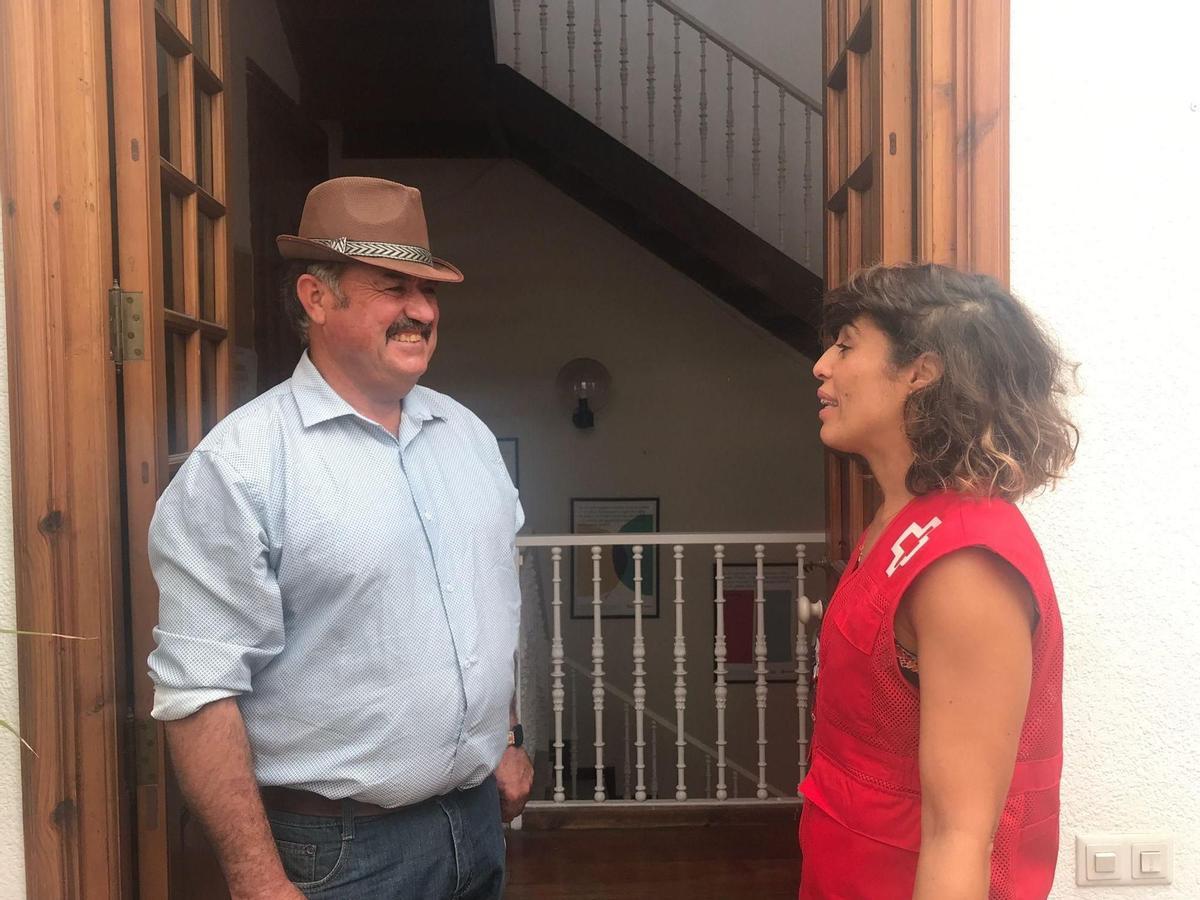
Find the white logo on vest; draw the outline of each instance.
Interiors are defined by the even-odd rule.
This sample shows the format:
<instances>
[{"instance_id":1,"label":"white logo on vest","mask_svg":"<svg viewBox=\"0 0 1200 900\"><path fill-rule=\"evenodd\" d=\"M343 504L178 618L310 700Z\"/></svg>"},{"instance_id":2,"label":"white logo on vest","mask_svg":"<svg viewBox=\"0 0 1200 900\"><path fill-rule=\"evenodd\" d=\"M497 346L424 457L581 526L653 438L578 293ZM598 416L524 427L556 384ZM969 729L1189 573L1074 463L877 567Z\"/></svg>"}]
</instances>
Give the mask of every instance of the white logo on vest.
<instances>
[{"instance_id":1,"label":"white logo on vest","mask_svg":"<svg viewBox=\"0 0 1200 900\"><path fill-rule=\"evenodd\" d=\"M886 571L888 577L892 577L897 569L906 565L921 548L928 542L930 533L942 524L940 519L935 516L925 526L918 526L915 522L909 525L892 546L893 559ZM916 539L916 544L907 550L905 544L909 539Z\"/></svg>"}]
</instances>

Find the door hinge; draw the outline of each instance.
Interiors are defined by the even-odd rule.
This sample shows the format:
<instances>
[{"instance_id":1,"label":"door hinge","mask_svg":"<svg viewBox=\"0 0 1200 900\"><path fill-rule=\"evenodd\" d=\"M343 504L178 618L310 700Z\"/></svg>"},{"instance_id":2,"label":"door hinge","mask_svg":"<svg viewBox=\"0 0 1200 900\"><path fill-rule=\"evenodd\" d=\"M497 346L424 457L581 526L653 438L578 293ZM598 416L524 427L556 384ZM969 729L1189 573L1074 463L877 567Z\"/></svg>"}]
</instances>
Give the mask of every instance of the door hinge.
<instances>
[{"instance_id":1,"label":"door hinge","mask_svg":"<svg viewBox=\"0 0 1200 900\"><path fill-rule=\"evenodd\" d=\"M138 786L157 785L159 780L159 725L154 719L135 719L134 726L134 757L136 782Z\"/></svg>"},{"instance_id":2,"label":"door hinge","mask_svg":"<svg viewBox=\"0 0 1200 900\"><path fill-rule=\"evenodd\" d=\"M143 361L145 357L144 339L145 327L145 319L142 293L122 291L119 283L115 282L109 293L110 335L110 355L113 361L119 365L128 362Z\"/></svg>"}]
</instances>

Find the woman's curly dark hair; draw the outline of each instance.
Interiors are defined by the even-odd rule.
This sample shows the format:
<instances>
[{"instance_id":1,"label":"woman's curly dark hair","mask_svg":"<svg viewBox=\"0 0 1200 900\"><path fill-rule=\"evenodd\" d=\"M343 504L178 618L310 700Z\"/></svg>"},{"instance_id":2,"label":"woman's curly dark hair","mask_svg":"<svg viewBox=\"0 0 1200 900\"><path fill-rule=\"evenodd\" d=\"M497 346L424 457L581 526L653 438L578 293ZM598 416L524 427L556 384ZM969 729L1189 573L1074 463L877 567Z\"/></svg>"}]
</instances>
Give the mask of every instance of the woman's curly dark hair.
<instances>
[{"instance_id":1,"label":"woman's curly dark hair","mask_svg":"<svg viewBox=\"0 0 1200 900\"><path fill-rule=\"evenodd\" d=\"M1015 500L1058 481L1073 461L1080 434L1063 407L1076 368L1064 361L1059 349L1028 309L994 279L933 264L906 264L865 269L825 297L822 332L827 343L835 340L842 327L865 315L891 339L893 366L906 366L925 353L937 354L944 368L939 380L910 396L905 407L906 432L917 457L907 473L907 489L916 496L942 489Z\"/></svg>"}]
</instances>

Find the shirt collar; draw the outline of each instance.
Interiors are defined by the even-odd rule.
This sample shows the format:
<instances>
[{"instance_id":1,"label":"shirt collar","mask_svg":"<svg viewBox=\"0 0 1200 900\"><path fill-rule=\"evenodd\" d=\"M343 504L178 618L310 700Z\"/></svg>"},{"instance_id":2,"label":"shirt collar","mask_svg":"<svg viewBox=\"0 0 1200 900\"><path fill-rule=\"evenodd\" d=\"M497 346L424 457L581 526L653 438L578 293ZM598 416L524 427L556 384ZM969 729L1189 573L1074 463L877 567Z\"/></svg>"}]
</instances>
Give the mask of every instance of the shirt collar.
<instances>
[{"instance_id":1,"label":"shirt collar","mask_svg":"<svg viewBox=\"0 0 1200 900\"><path fill-rule=\"evenodd\" d=\"M404 399L403 404L404 417L421 423L436 419L441 420L446 419L445 406L437 393L421 386L416 384Z\"/></svg>"},{"instance_id":2,"label":"shirt collar","mask_svg":"<svg viewBox=\"0 0 1200 900\"><path fill-rule=\"evenodd\" d=\"M305 428L346 415L358 416L356 412L328 383L312 363L306 350L302 355L294 371L291 382L291 388ZM414 387L404 399L403 406L404 418L422 423L435 419L446 419L445 406L435 392L418 385Z\"/></svg>"}]
</instances>

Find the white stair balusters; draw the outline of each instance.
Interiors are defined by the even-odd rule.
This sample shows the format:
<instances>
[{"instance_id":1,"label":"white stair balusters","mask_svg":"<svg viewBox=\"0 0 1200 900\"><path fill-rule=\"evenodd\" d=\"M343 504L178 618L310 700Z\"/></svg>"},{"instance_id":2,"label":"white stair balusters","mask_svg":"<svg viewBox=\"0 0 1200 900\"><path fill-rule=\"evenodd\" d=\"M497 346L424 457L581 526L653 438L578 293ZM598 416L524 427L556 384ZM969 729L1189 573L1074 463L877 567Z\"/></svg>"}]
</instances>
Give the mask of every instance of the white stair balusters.
<instances>
[{"instance_id":1,"label":"white stair balusters","mask_svg":"<svg viewBox=\"0 0 1200 900\"><path fill-rule=\"evenodd\" d=\"M714 697L716 713L717 781L716 798L723 801L727 798L726 777L726 750L725 717L728 696L726 658L727 651L725 631L725 609L723 565L724 559L724 546L718 543L714 548L716 597L715 605L714 672L715 676Z\"/></svg>"},{"instance_id":2,"label":"white stair balusters","mask_svg":"<svg viewBox=\"0 0 1200 900\"><path fill-rule=\"evenodd\" d=\"M684 632L684 581L683 568L684 546L676 543L673 548L675 563L675 597L674 604L675 610L674 671L675 681L674 692L676 715L677 782L675 796L678 801L687 800L685 718L687 693L686 678L686 642Z\"/></svg>"},{"instance_id":3,"label":"white stair balusters","mask_svg":"<svg viewBox=\"0 0 1200 900\"><path fill-rule=\"evenodd\" d=\"M601 558L603 549L598 545L592 547L593 582L593 620L594 626L592 647L593 677L592 697L595 720L595 734L594 741L596 782L594 792L594 801L601 802L605 801L604 758L604 709L605 699L604 676L604 645L602 629Z\"/></svg>"},{"instance_id":4,"label":"white stair balusters","mask_svg":"<svg viewBox=\"0 0 1200 900\"><path fill-rule=\"evenodd\" d=\"M565 801L563 752L564 748L563 733L563 715L565 694L563 684L563 671L564 650L561 613L562 607L562 547L551 547L552 569L552 624L551 661L552 705L554 720L554 801L561 802ZM572 755L576 750L572 747Z\"/></svg>"},{"instance_id":5,"label":"white stair balusters","mask_svg":"<svg viewBox=\"0 0 1200 900\"><path fill-rule=\"evenodd\" d=\"M646 65L647 103L647 157L651 162L655 162L655 78L656 74L654 52L654 12L655 0L647 0L647 61Z\"/></svg>"},{"instance_id":6,"label":"white stair balusters","mask_svg":"<svg viewBox=\"0 0 1200 900\"><path fill-rule=\"evenodd\" d=\"M539 5L540 44L541 66L541 86L543 90L549 91L548 70L548 0L540 0Z\"/></svg>"},{"instance_id":7,"label":"white stair balusters","mask_svg":"<svg viewBox=\"0 0 1200 900\"><path fill-rule=\"evenodd\" d=\"M520 40L521 36L520 25L521 0L512 0L513 16L513 69L520 74L521 70L521 55Z\"/></svg>"},{"instance_id":8,"label":"white stair balusters","mask_svg":"<svg viewBox=\"0 0 1200 900\"><path fill-rule=\"evenodd\" d=\"M594 121L596 125L601 126L603 121L602 98L602 33L601 0L594 1L593 46L594 74L594 88L595 102Z\"/></svg>"},{"instance_id":9,"label":"white stair balusters","mask_svg":"<svg viewBox=\"0 0 1200 900\"><path fill-rule=\"evenodd\" d=\"M544 713L552 726L549 802L581 801L599 803L617 796L636 802L762 801L793 797L793 787L802 777L808 749L806 726L811 696L809 678L811 656L807 626L824 611L821 603L808 600L805 566L809 544L824 541L819 533L729 534L640 534L530 536L518 538L518 565L526 569L535 564L529 553L548 553L551 592L542 624L548 636L540 663L522 656L520 668L543 664L550 675ZM767 571L768 547L778 547L794 559L795 619L798 623L794 644L796 730L787 722L798 749L798 764L781 773L767 768L769 675L768 628L776 615L767 616L768 589L778 589ZM688 629L698 625L685 614L688 595L687 546L712 547L712 588L692 599L713 598L713 707L688 714ZM606 679L607 644L603 628L608 548L626 547L632 570L633 618L625 623L632 633L632 666L624 671L629 694ZM575 690L578 676L589 678L595 732L581 735L586 743L593 735L595 787L590 798L579 796L579 766L592 767L580 749L579 711L587 712L586 694ZM670 550L673 615L649 620L649 596L657 577L650 561ZM588 620L569 622L563 615L563 604L574 597L575 574L564 572L564 548L575 548L580 579L591 586ZM743 722L753 695L755 760L739 758L729 739L731 722ZM735 594L729 581L729 565L754 558L753 591ZM730 685L732 634L736 634L739 663L747 652L753 680L743 687ZM659 783L659 728L666 729L674 751L664 749L675 772L674 787ZM571 645L583 651L590 630L590 662L571 657ZM614 751L607 751L606 731L614 728L619 740ZM703 767L689 764L689 746L702 755ZM605 780L608 767L619 766L616 783ZM535 641L521 639L522 654L532 653ZM522 590L536 590L536 578L522 580ZM750 608L729 606L733 598L749 600ZM732 582L741 591L749 584ZM742 798L745 784L752 789Z\"/></svg>"},{"instance_id":10,"label":"white stair balusters","mask_svg":"<svg viewBox=\"0 0 1200 900\"><path fill-rule=\"evenodd\" d=\"M778 91L779 103L778 165L777 174L778 208L777 212L778 226L777 243L782 247L785 242L786 214L786 186L787 178L786 155L786 92L781 86Z\"/></svg>"},{"instance_id":11,"label":"white stair balusters","mask_svg":"<svg viewBox=\"0 0 1200 900\"><path fill-rule=\"evenodd\" d=\"M632 653L633 665L633 692L635 707L636 799L642 801L646 799L645 728L644 716L646 692L645 683L645 644L643 628L644 597L643 592L643 546L633 546L634 572L634 632Z\"/></svg>"},{"instance_id":12,"label":"white stair balusters","mask_svg":"<svg viewBox=\"0 0 1200 900\"><path fill-rule=\"evenodd\" d=\"M822 104L671 0L646 0L629 8L629 0L592 0L592 97L586 116L703 198L709 196L709 131L708 56L713 45L725 55L725 194L716 201L737 221L810 269L820 270L823 205L813 198L821 159L812 153L813 128L822 128ZM497 60L507 63L571 107L578 110L577 77L577 0L538 0L540 74L523 59L522 1L493 2L498 35ZM673 145L671 154L662 153L658 94L659 40L663 13L670 16L673 87L672 106ZM780 106L778 135L761 121L762 90L777 92ZM788 143L795 147L795 168L800 169L799 148L804 139L804 176L789 177ZM698 126L699 146L694 152L681 136L694 118ZM645 15L646 54L631 46L630 28L636 35ZM604 33L619 31L617 52L604 58ZM637 129L645 116L645 141L630 141L631 119ZM629 81L644 74L645 91L630 96ZM776 152L777 165L762 166L763 154ZM778 221L768 224L764 217L773 213ZM796 107L803 107L803 123ZM614 90L603 91L607 81Z\"/></svg>"},{"instance_id":13,"label":"white stair balusters","mask_svg":"<svg viewBox=\"0 0 1200 900\"><path fill-rule=\"evenodd\" d=\"M673 175L676 180L680 180L681 152L682 98L680 31L681 20L678 15L673 15L674 62L673 103L674 139L673 168Z\"/></svg>"},{"instance_id":14,"label":"white stair balusters","mask_svg":"<svg viewBox=\"0 0 1200 900\"><path fill-rule=\"evenodd\" d=\"M732 51L726 51L727 70L726 85L727 98L726 109L726 190L724 210L728 213L733 213L734 182L735 117L734 108L734 71L733 67L734 57Z\"/></svg>"},{"instance_id":15,"label":"white stair balusters","mask_svg":"<svg viewBox=\"0 0 1200 900\"><path fill-rule=\"evenodd\" d=\"M707 49L708 39L706 35L701 34L699 39L700 61L699 113L700 169L700 197L707 197L708 127L707 65Z\"/></svg>"},{"instance_id":16,"label":"white stair balusters","mask_svg":"<svg viewBox=\"0 0 1200 900\"><path fill-rule=\"evenodd\" d=\"M576 106L575 95L575 55L576 33L575 10L575 0L567 0L567 35L568 57L568 104L573 110Z\"/></svg>"},{"instance_id":17,"label":"white stair balusters","mask_svg":"<svg viewBox=\"0 0 1200 900\"><path fill-rule=\"evenodd\" d=\"M760 103L760 73L755 70L752 74L752 89L753 93L752 112L752 181L751 204L751 229L758 232L758 209L760 192L761 154Z\"/></svg>"},{"instance_id":18,"label":"white stair balusters","mask_svg":"<svg viewBox=\"0 0 1200 900\"><path fill-rule=\"evenodd\" d=\"M619 53L619 77L621 88L621 141L625 144L629 144L628 133L628 88L629 74L628 17L627 0L620 0L620 30Z\"/></svg>"},{"instance_id":19,"label":"white stair balusters","mask_svg":"<svg viewBox=\"0 0 1200 900\"><path fill-rule=\"evenodd\" d=\"M796 544L797 572L797 636L795 649L797 692L799 759L798 763L799 781L806 775L808 763L808 726L810 695L810 681L808 624L823 615L823 603L810 601L806 593L806 575L805 571L806 549L805 544Z\"/></svg>"},{"instance_id":20,"label":"white stair balusters","mask_svg":"<svg viewBox=\"0 0 1200 900\"><path fill-rule=\"evenodd\" d=\"M805 150L803 176L803 196L802 209L805 223L804 230L803 258L806 264L812 264L812 247L811 234L812 230L809 225L812 193L812 108L805 107Z\"/></svg>"},{"instance_id":21,"label":"white stair balusters","mask_svg":"<svg viewBox=\"0 0 1200 900\"><path fill-rule=\"evenodd\" d=\"M755 581L754 618L755 626L753 647L755 663L755 698L758 720L758 736L757 740L759 777L757 795L759 800L768 798L766 774L766 753L767 749L766 722L766 713L768 693L767 680L767 647L765 627L765 614L764 569L765 547L758 543L755 547L755 560L756 570Z\"/></svg>"}]
</instances>

